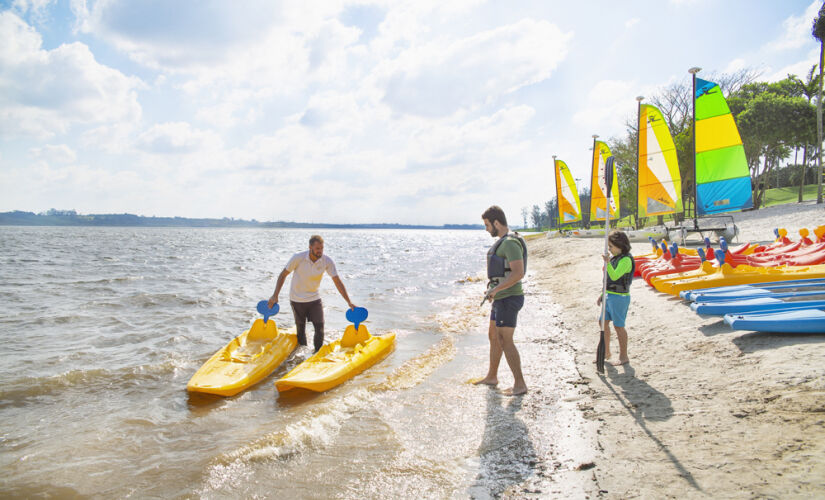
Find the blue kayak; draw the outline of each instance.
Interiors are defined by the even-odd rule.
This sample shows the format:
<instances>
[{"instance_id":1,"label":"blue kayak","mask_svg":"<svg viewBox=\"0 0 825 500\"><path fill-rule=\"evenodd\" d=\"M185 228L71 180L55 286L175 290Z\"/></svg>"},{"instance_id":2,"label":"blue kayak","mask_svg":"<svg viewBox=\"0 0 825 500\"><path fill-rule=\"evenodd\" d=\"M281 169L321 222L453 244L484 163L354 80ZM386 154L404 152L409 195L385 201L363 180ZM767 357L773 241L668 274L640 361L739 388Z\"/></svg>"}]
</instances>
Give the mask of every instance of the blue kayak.
<instances>
[{"instance_id":1,"label":"blue kayak","mask_svg":"<svg viewBox=\"0 0 825 500\"><path fill-rule=\"evenodd\" d=\"M731 314L724 315L724 321L736 330L748 330L770 332L795 333L825 333L825 307L818 308L807 308L784 311L763 313Z\"/></svg>"},{"instance_id":2,"label":"blue kayak","mask_svg":"<svg viewBox=\"0 0 825 500\"><path fill-rule=\"evenodd\" d=\"M770 295L774 293L783 293L800 291L825 290L825 279L809 279L807 280L796 280L784 282L738 285L693 290L680 292L681 298L694 302L707 302L717 300L729 300L735 298L744 298Z\"/></svg>"},{"instance_id":3,"label":"blue kayak","mask_svg":"<svg viewBox=\"0 0 825 500\"><path fill-rule=\"evenodd\" d=\"M722 315L741 312L774 311L807 307L816 307L825 306L825 292L814 292L814 294L802 292L791 296L781 297L758 297L724 301L708 302L695 302L690 305L691 309L698 314L707 315Z\"/></svg>"}]
</instances>

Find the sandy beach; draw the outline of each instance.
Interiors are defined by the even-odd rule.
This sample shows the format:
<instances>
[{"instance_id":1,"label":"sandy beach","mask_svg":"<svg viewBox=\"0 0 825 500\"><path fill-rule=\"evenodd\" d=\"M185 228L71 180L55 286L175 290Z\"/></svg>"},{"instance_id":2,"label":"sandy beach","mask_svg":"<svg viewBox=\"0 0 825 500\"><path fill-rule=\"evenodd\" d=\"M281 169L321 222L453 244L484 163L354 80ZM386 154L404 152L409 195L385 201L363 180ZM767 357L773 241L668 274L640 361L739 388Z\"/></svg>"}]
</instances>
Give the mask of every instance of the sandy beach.
<instances>
[{"instance_id":1,"label":"sandy beach","mask_svg":"<svg viewBox=\"0 0 825 500\"><path fill-rule=\"evenodd\" d=\"M528 306L531 294L549 294L551 302L561 305L553 316L561 330L561 338L547 339L572 355L577 373L559 372L532 353L536 344L520 345L530 392L525 398L523 417L530 432L539 432L543 425L567 426L568 432L549 463L540 464L536 476L506 493L511 497L597 498L815 498L825 493L825 335L772 334L731 330L721 319L699 317L679 299L655 291L640 280L633 283L628 321L630 363L619 367L608 366L603 377L596 372L594 362L599 333L596 300L602 281L599 255L603 248L603 239L540 239L530 241ZM799 239L799 229L825 224L824 206L806 202L733 215L740 230L738 242L772 242L774 227L784 227L793 241ZM553 405L541 403L550 397L541 388L561 376L566 380L564 393L553 395ZM649 253L648 244L634 243L634 255ZM619 351L614 332L613 347L615 360ZM551 411L558 414L548 421Z\"/></svg>"}]
</instances>

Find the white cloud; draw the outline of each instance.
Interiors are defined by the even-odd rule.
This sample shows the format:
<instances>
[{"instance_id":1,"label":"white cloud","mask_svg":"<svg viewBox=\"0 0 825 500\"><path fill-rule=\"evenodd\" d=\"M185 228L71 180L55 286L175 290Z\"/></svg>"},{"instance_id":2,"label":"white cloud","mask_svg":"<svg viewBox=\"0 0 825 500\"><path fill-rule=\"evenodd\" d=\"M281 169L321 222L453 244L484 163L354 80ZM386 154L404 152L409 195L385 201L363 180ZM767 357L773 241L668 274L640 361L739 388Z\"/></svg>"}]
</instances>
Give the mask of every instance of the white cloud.
<instances>
[{"instance_id":1,"label":"white cloud","mask_svg":"<svg viewBox=\"0 0 825 500\"><path fill-rule=\"evenodd\" d=\"M734 73L743 69L747 67L747 64L745 60L741 58L737 58L730 61L730 62L724 70L725 73Z\"/></svg>"},{"instance_id":2,"label":"white cloud","mask_svg":"<svg viewBox=\"0 0 825 500\"><path fill-rule=\"evenodd\" d=\"M819 57L819 47L811 50L808 57L800 61L786 65L775 71L766 75L765 78L768 81L778 81L787 78L789 74L794 75L804 80L813 65L817 64L817 61Z\"/></svg>"},{"instance_id":3,"label":"white cloud","mask_svg":"<svg viewBox=\"0 0 825 500\"><path fill-rule=\"evenodd\" d=\"M77 156L74 150L65 144L58 145L47 145L40 147L31 148L30 153L32 157L45 160L46 161L60 163L70 163L76 160Z\"/></svg>"},{"instance_id":4,"label":"white cloud","mask_svg":"<svg viewBox=\"0 0 825 500\"><path fill-rule=\"evenodd\" d=\"M0 134L12 136L27 135L46 137L69 130L73 125L133 121L140 117L141 111L136 92L141 83L97 62L87 46L77 42L60 46L52 50L43 50L41 36L12 12L0 12L0 69Z\"/></svg>"},{"instance_id":5,"label":"white cloud","mask_svg":"<svg viewBox=\"0 0 825 500\"><path fill-rule=\"evenodd\" d=\"M386 84L385 100L395 111L431 117L445 116L463 108L472 108L520 88L546 79L566 55L571 34L566 34L550 22L525 19L514 24L500 27L446 44L439 40L410 48L378 70Z\"/></svg>"},{"instance_id":6,"label":"white cloud","mask_svg":"<svg viewBox=\"0 0 825 500\"><path fill-rule=\"evenodd\" d=\"M626 29L630 29L636 26L640 23L640 19L638 18L631 18L625 22L625 27Z\"/></svg>"},{"instance_id":7,"label":"white cloud","mask_svg":"<svg viewBox=\"0 0 825 500\"><path fill-rule=\"evenodd\" d=\"M137 137L136 145L139 149L150 153L161 154L186 154L208 149L220 149L222 145L222 140L220 136L212 132L193 129L190 124L182 122L157 124Z\"/></svg>"},{"instance_id":8,"label":"white cloud","mask_svg":"<svg viewBox=\"0 0 825 500\"><path fill-rule=\"evenodd\" d=\"M605 140L612 136L625 132L624 125L627 118L635 115L635 96L650 94L651 88L640 87L638 83L634 81L603 80L596 83L591 89L585 101L589 104L574 114L573 122L592 131L592 133L600 135L601 140Z\"/></svg>"},{"instance_id":9,"label":"white cloud","mask_svg":"<svg viewBox=\"0 0 825 500\"><path fill-rule=\"evenodd\" d=\"M804 13L798 16L790 16L782 22L783 32L781 36L776 40L769 42L766 47L769 51L782 51L796 49L803 47L807 44L811 43L812 37L811 31L813 19L815 18L822 4L821 0L814 0L806 9Z\"/></svg>"}]
</instances>

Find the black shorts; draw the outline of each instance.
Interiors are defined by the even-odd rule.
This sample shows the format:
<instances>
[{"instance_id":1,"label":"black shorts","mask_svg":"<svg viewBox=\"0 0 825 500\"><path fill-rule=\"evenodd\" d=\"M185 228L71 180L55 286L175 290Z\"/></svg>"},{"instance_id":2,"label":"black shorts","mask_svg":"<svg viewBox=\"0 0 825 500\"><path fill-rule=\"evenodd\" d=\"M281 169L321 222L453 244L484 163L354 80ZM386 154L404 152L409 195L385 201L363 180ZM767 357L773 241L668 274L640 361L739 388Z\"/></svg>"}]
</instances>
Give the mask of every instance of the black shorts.
<instances>
[{"instance_id":1,"label":"black shorts","mask_svg":"<svg viewBox=\"0 0 825 500\"><path fill-rule=\"evenodd\" d=\"M524 304L524 295L516 295L507 297L503 299L493 301L490 318L491 321L495 321L496 327L508 327L515 328L517 323L517 317L520 310Z\"/></svg>"}]
</instances>

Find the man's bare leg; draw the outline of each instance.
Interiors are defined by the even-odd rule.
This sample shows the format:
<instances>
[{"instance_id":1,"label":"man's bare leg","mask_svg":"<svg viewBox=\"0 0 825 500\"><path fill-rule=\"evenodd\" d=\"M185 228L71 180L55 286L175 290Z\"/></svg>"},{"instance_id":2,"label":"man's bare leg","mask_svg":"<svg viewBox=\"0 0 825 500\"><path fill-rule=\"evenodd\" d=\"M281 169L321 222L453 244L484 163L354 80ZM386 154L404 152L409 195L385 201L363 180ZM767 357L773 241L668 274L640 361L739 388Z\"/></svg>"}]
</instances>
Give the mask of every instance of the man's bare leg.
<instances>
[{"instance_id":1,"label":"man's bare leg","mask_svg":"<svg viewBox=\"0 0 825 500\"><path fill-rule=\"evenodd\" d=\"M506 395L517 395L527 393L527 387L523 377L519 353L514 343L513 338L515 328L511 327L497 327L498 339L505 357L514 377L514 384L512 388L502 392Z\"/></svg>"},{"instance_id":2,"label":"man's bare leg","mask_svg":"<svg viewBox=\"0 0 825 500\"><path fill-rule=\"evenodd\" d=\"M473 384L498 385L497 373L502 355L502 348L499 341L499 336L496 329L495 322L491 320L489 325L488 336L490 344L490 355L488 372L485 377L474 381Z\"/></svg>"}]
</instances>

